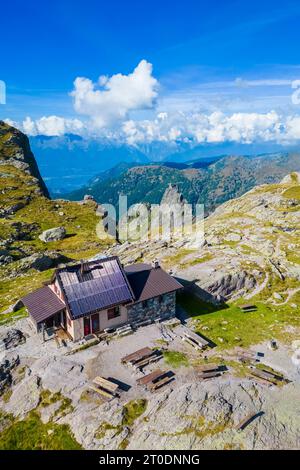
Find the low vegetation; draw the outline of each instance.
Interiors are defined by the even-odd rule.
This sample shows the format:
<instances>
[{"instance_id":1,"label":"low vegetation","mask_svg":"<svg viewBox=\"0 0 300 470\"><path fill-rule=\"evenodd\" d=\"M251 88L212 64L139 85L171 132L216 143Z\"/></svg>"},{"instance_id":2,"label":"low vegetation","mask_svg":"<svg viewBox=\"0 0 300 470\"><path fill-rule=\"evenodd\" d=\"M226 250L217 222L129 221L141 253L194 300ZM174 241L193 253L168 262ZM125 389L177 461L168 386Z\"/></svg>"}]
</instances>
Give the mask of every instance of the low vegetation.
<instances>
[{"instance_id":1,"label":"low vegetation","mask_svg":"<svg viewBox=\"0 0 300 470\"><path fill-rule=\"evenodd\" d=\"M205 302L190 294L183 294L179 296L179 302L181 306L193 319L196 330L201 334L207 337L218 346L219 349L228 349L236 346L245 347L267 340L274 338L280 339L284 342L289 342L291 338L291 334L287 328L287 324L292 327L300 328L300 321L299 308L291 308L289 304L278 306L268 303L264 300L251 299L252 301L257 306L257 310L252 312L243 312L238 305L246 302L240 299L238 303L218 306ZM298 291L291 300L295 305L299 305L300 295Z\"/></svg>"},{"instance_id":2,"label":"low vegetation","mask_svg":"<svg viewBox=\"0 0 300 470\"><path fill-rule=\"evenodd\" d=\"M51 422L44 424L41 420L37 411L31 411L24 420L16 421L11 419L7 421L8 426L0 433L0 450L78 450L82 448L73 435L68 425L65 424L61 425Z\"/></svg>"},{"instance_id":3,"label":"low vegetation","mask_svg":"<svg viewBox=\"0 0 300 470\"><path fill-rule=\"evenodd\" d=\"M122 424L125 426L132 426L136 419L138 418L146 411L147 407L147 400L145 399L137 399L139 400L134 400L127 403L123 408L123 413Z\"/></svg>"},{"instance_id":4,"label":"low vegetation","mask_svg":"<svg viewBox=\"0 0 300 470\"><path fill-rule=\"evenodd\" d=\"M300 200L300 185L296 185L298 186L294 186L286 190L283 194L284 197L289 199L293 199Z\"/></svg>"},{"instance_id":5,"label":"low vegetation","mask_svg":"<svg viewBox=\"0 0 300 470\"><path fill-rule=\"evenodd\" d=\"M163 352L164 359L166 363L167 364L171 367L176 368L183 367L181 366L187 367L189 364L188 358L185 354L178 351L173 351L169 350Z\"/></svg>"}]
</instances>

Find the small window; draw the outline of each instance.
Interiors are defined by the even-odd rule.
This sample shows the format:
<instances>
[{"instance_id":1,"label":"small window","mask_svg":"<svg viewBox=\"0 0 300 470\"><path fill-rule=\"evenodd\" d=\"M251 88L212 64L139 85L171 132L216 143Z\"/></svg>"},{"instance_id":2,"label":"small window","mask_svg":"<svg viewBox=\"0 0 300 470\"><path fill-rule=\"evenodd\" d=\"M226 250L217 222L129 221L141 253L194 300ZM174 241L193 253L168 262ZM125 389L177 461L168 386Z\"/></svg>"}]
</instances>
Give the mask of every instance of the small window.
<instances>
[{"instance_id":1,"label":"small window","mask_svg":"<svg viewBox=\"0 0 300 470\"><path fill-rule=\"evenodd\" d=\"M161 304L163 301L163 297L161 294L158 298L158 302Z\"/></svg>"},{"instance_id":2,"label":"small window","mask_svg":"<svg viewBox=\"0 0 300 470\"><path fill-rule=\"evenodd\" d=\"M142 302L142 306L145 310L148 306L148 301L146 300Z\"/></svg>"},{"instance_id":3,"label":"small window","mask_svg":"<svg viewBox=\"0 0 300 470\"><path fill-rule=\"evenodd\" d=\"M113 307L115 308L108 309L107 312L107 316L108 320L111 320L120 316L121 315L120 308L121 307Z\"/></svg>"}]
</instances>

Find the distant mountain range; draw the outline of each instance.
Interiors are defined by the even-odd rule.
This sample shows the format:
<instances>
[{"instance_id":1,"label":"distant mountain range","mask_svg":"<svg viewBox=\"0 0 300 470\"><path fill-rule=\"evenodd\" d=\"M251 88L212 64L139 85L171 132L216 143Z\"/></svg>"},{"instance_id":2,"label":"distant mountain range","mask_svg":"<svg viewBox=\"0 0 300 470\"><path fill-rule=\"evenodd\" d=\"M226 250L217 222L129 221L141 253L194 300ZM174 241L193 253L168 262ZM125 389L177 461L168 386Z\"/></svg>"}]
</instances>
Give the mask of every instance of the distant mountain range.
<instances>
[{"instance_id":1,"label":"distant mountain range","mask_svg":"<svg viewBox=\"0 0 300 470\"><path fill-rule=\"evenodd\" d=\"M169 162L169 167L173 163L178 163L177 169L185 169L184 165L180 168L180 164L197 161L200 168L207 165L207 161L214 160L216 156L235 155L256 155L263 152L278 152L278 146L268 144L252 145L228 143L204 145L193 145L188 142L158 142L146 143L133 146L113 140L104 139L100 140L94 139L85 139L75 134L68 134L58 137L50 137L41 135L30 138L31 147L34 153L43 178L48 186L50 193L54 196L77 189L85 185L95 176L112 168L122 162L130 164L143 164Z\"/></svg>"},{"instance_id":2,"label":"distant mountain range","mask_svg":"<svg viewBox=\"0 0 300 470\"><path fill-rule=\"evenodd\" d=\"M187 201L191 203L204 203L207 214L226 201L240 196L257 185L268 183L277 183L287 174L294 171L300 171L300 153L278 153L255 156L233 156L217 157L213 159L199 160L183 163L170 162L154 163L137 165L133 163L121 163L111 169L101 173L93 179L85 186L64 196L68 199L75 200L81 200L85 194L90 194L100 203L108 203L117 205L120 193L128 195L128 205L141 202L154 203L159 203L166 188L170 183L179 185L180 190Z\"/></svg>"}]
</instances>

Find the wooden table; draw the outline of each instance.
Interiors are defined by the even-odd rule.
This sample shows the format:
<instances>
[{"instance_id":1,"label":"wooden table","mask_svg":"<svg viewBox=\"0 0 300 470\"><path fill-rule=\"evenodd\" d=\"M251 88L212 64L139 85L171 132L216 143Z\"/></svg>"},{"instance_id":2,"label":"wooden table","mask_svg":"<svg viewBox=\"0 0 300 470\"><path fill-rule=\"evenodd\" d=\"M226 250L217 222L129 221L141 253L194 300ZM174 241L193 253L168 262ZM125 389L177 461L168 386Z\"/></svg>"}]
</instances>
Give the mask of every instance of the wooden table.
<instances>
[{"instance_id":1,"label":"wooden table","mask_svg":"<svg viewBox=\"0 0 300 470\"><path fill-rule=\"evenodd\" d=\"M105 390L110 392L111 393L115 393L118 389L119 388L118 384L99 376L97 376L93 381L94 384L97 385Z\"/></svg>"},{"instance_id":2,"label":"wooden table","mask_svg":"<svg viewBox=\"0 0 300 470\"><path fill-rule=\"evenodd\" d=\"M146 385L151 382L152 382L164 374L166 373L159 369L156 369L156 370L149 374L145 376L140 378L136 381L138 385Z\"/></svg>"},{"instance_id":3,"label":"wooden table","mask_svg":"<svg viewBox=\"0 0 300 470\"><path fill-rule=\"evenodd\" d=\"M136 351L135 352L124 357L121 360L122 363L127 363L131 362L133 363L139 360L141 360L153 354L153 350L148 347L146 347Z\"/></svg>"}]
</instances>

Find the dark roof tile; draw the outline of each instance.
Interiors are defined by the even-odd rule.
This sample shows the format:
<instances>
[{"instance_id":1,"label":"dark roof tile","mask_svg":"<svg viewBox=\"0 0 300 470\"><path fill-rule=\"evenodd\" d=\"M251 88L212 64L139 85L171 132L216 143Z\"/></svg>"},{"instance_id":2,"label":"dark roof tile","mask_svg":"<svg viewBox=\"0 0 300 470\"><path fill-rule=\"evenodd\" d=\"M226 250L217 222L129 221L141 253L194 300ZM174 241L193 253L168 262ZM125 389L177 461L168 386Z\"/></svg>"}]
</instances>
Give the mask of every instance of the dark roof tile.
<instances>
[{"instance_id":1,"label":"dark roof tile","mask_svg":"<svg viewBox=\"0 0 300 470\"><path fill-rule=\"evenodd\" d=\"M135 297L135 302L139 302L147 300L151 298L166 294L183 288L183 286L174 278L167 273L161 268L152 268L147 264L147 268L142 271L133 269L133 266L129 272L126 266L125 271Z\"/></svg>"},{"instance_id":2,"label":"dark roof tile","mask_svg":"<svg viewBox=\"0 0 300 470\"><path fill-rule=\"evenodd\" d=\"M45 286L29 294L21 299L23 303L27 308L32 318L38 323L44 321L65 308L65 305L49 287Z\"/></svg>"}]
</instances>

